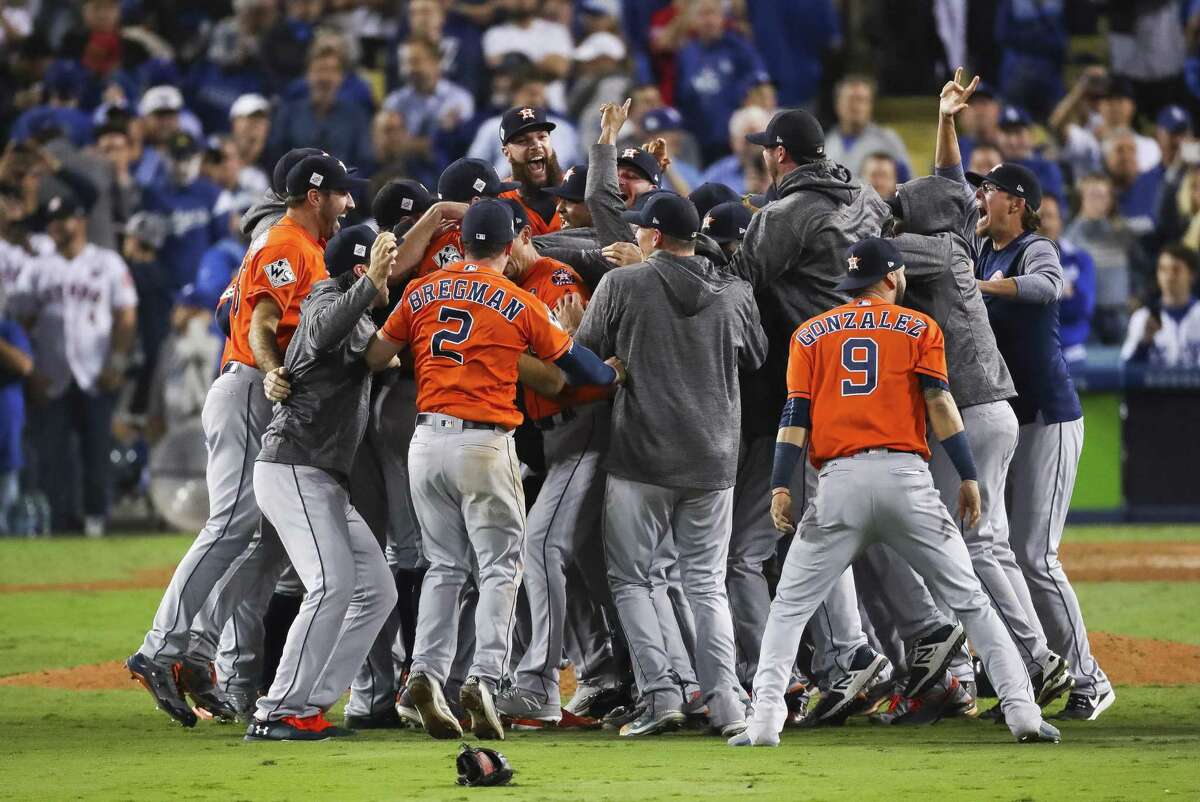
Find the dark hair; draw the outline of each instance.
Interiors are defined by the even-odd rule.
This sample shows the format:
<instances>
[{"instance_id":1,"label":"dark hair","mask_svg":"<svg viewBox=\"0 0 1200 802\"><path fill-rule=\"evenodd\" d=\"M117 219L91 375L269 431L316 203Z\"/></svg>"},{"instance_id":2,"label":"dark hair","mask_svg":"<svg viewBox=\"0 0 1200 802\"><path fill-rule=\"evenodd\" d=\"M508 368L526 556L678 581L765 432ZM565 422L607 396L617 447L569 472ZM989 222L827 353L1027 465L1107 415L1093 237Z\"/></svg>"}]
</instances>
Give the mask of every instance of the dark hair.
<instances>
[{"instance_id":1,"label":"dark hair","mask_svg":"<svg viewBox=\"0 0 1200 802\"><path fill-rule=\"evenodd\" d=\"M682 239L672 236L660 231L661 241L660 239L661 246L674 250L686 250L690 248L694 249L696 242L694 239Z\"/></svg>"},{"instance_id":2,"label":"dark hair","mask_svg":"<svg viewBox=\"0 0 1200 802\"><path fill-rule=\"evenodd\" d=\"M1027 202L1024 208L1021 219L1021 223L1024 230L1034 232L1038 231L1041 226L1040 216L1038 212L1029 206Z\"/></svg>"},{"instance_id":3,"label":"dark hair","mask_svg":"<svg viewBox=\"0 0 1200 802\"><path fill-rule=\"evenodd\" d=\"M892 155L886 152L880 151L876 151L867 155L863 160L863 164L869 159L873 159L884 160L890 162L895 166L898 166L896 158Z\"/></svg>"},{"instance_id":4,"label":"dark hair","mask_svg":"<svg viewBox=\"0 0 1200 802\"><path fill-rule=\"evenodd\" d=\"M1162 248L1160 255L1167 255L1175 259L1184 263L1189 271L1195 276L1200 272L1200 254L1185 245L1181 242L1175 242L1167 245Z\"/></svg>"},{"instance_id":5,"label":"dark hair","mask_svg":"<svg viewBox=\"0 0 1200 802\"><path fill-rule=\"evenodd\" d=\"M492 259L497 257L504 253L506 248L510 243L477 243L479 242L463 246L466 258L481 259Z\"/></svg>"}]
</instances>

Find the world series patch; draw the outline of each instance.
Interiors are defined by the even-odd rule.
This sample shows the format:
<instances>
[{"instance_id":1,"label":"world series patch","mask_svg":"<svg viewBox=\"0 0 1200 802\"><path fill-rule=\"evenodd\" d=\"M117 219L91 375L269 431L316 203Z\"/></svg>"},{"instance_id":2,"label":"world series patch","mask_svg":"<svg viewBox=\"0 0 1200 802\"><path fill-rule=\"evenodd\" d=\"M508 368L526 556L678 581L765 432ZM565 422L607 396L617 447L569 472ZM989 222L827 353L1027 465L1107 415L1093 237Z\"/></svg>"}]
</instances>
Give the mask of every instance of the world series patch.
<instances>
[{"instance_id":1,"label":"world series patch","mask_svg":"<svg viewBox=\"0 0 1200 802\"><path fill-rule=\"evenodd\" d=\"M286 258L282 258L265 266L264 270L273 288L278 288L295 282L296 278L295 274L289 262Z\"/></svg>"}]
</instances>

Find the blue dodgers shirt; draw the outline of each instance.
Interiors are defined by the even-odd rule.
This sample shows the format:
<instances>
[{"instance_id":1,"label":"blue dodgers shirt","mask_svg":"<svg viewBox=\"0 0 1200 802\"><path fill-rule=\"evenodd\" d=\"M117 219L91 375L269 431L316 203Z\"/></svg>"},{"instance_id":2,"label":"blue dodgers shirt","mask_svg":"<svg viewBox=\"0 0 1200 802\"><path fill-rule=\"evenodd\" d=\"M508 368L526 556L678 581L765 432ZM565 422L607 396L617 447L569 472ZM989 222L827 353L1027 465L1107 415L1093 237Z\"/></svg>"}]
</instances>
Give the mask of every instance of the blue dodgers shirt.
<instances>
[{"instance_id":1,"label":"blue dodgers shirt","mask_svg":"<svg viewBox=\"0 0 1200 802\"><path fill-rule=\"evenodd\" d=\"M1011 373L1019 397L1011 401L1020 424L1033 423L1039 412L1045 424L1071 421L1082 417L1082 409L1062 351L1058 303L1040 304L985 295L989 317L999 349ZM1050 241L1031 232L1026 232L998 252L992 249L991 239L984 239L976 266L978 278L985 280L1002 277L1009 278L1022 274L1022 257L1029 245L1036 241Z\"/></svg>"},{"instance_id":2,"label":"blue dodgers shirt","mask_svg":"<svg viewBox=\"0 0 1200 802\"><path fill-rule=\"evenodd\" d=\"M203 254L215 242L227 235L229 218L226 214L216 215L214 211L221 190L206 178L199 178L183 187L166 182L147 189L144 195L144 210L165 215L169 224L169 236L160 252L168 266L172 277L170 288L175 291L194 280Z\"/></svg>"},{"instance_id":3,"label":"blue dodgers shirt","mask_svg":"<svg viewBox=\"0 0 1200 802\"><path fill-rule=\"evenodd\" d=\"M0 368L0 474L19 469L23 466L21 444L25 415L23 379ZM32 355L30 344L24 330L14 321L0 320L0 339L19 349L28 355Z\"/></svg>"}]
</instances>

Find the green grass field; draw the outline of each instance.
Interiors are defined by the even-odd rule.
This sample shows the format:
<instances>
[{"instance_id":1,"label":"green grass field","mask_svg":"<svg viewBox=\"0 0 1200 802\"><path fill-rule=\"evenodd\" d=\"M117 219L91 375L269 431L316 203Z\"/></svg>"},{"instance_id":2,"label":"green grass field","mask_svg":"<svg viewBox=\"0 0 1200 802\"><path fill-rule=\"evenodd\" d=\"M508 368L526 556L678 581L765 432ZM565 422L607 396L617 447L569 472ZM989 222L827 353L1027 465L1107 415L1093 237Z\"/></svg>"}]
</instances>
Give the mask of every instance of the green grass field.
<instances>
[{"instance_id":1,"label":"green grass field","mask_svg":"<svg viewBox=\"0 0 1200 802\"><path fill-rule=\"evenodd\" d=\"M78 691L0 684L0 799L460 799L482 795L499 799L884 799L1111 800L1200 797L1200 685L1118 688L1118 703L1097 722L1063 724L1064 743L1058 746L1017 746L1002 727L975 721L954 721L923 728L881 728L858 720L839 730L786 732L781 749L733 750L714 738L688 732L629 743L607 733L513 733L502 746L518 773L508 789L466 790L454 786L454 742L435 742L415 732L364 733L352 739L304 744L244 744L240 727L203 723L188 732L170 723L142 690L130 682L125 690ZM188 545L187 537L163 536L86 540L0 541L0 636L0 677L119 660L136 648L158 600L160 589L64 590L28 586L127 580L170 565ZM1078 589L1091 630L1200 645L1200 582L1080 582ZM1076 542L1200 541L1200 529L1180 527L1073 529L1067 539Z\"/></svg>"}]
</instances>

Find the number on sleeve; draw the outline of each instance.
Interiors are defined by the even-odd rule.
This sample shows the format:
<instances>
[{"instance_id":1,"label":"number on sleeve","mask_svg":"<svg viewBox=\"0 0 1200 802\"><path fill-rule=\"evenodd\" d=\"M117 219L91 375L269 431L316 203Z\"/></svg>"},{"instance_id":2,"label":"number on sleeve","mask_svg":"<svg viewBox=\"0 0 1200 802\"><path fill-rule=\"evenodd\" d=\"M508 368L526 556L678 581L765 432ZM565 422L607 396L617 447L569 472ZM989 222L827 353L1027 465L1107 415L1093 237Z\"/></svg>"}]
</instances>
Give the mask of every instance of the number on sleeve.
<instances>
[{"instance_id":1,"label":"number on sleeve","mask_svg":"<svg viewBox=\"0 0 1200 802\"><path fill-rule=\"evenodd\" d=\"M449 327L437 331L431 339L431 351L433 356L448 358L460 365L464 363L464 357L456 351L446 348L444 344L459 345L466 341L470 335L473 327L474 321L472 316L468 311L451 307L440 307L438 317L439 322L443 323L458 322L457 329Z\"/></svg>"},{"instance_id":2,"label":"number on sleeve","mask_svg":"<svg viewBox=\"0 0 1200 802\"><path fill-rule=\"evenodd\" d=\"M841 380L841 395L846 396L870 395L876 388L878 382L877 367L877 344L873 339L865 337L848 338L843 344L841 360L843 368L850 373L852 377Z\"/></svg>"}]
</instances>

